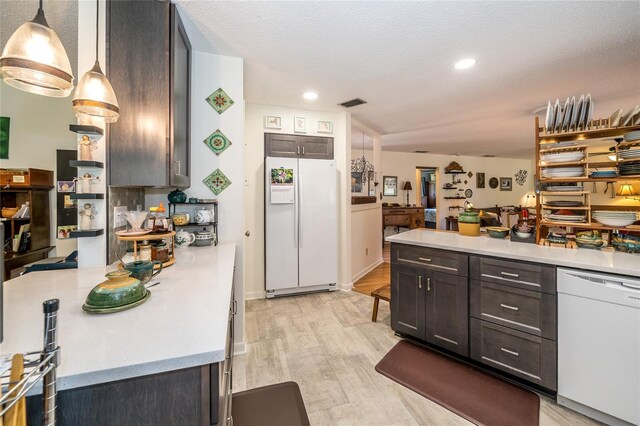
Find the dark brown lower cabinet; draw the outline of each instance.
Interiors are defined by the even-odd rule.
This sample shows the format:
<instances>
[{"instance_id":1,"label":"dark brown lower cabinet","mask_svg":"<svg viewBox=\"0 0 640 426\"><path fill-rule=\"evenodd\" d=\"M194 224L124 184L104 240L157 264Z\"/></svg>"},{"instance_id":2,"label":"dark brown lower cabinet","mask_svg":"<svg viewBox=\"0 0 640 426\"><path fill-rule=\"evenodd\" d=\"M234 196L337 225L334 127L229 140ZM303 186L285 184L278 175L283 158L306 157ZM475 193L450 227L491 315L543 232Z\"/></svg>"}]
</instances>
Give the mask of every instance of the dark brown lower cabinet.
<instances>
[{"instance_id":1,"label":"dark brown lower cabinet","mask_svg":"<svg viewBox=\"0 0 640 426\"><path fill-rule=\"evenodd\" d=\"M391 243L391 328L397 332L462 356L476 365L496 373L504 372L506 377L527 382L542 391L555 391L557 387L557 319L556 272L554 266L474 255L439 249Z\"/></svg>"},{"instance_id":2,"label":"dark brown lower cabinet","mask_svg":"<svg viewBox=\"0 0 640 426\"><path fill-rule=\"evenodd\" d=\"M410 267L402 265L393 265L391 284L391 326L396 331L434 344L464 356L468 356L468 285L467 278L439 272L431 271L418 267Z\"/></svg>"},{"instance_id":3,"label":"dark brown lower cabinet","mask_svg":"<svg viewBox=\"0 0 640 426\"><path fill-rule=\"evenodd\" d=\"M485 364L551 390L556 390L556 367L557 363L556 354L556 342L527 333L522 332L485 321L471 318L471 358Z\"/></svg>"},{"instance_id":4,"label":"dark brown lower cabinet","mask_svg":"<svg viewBox=\"0 0 640 426\"><path fill-rule=\"evenodd\" d=\"M468 343L468 278L460 276L429 271L426 277L427 282L426 303L426 341L465 356L469 356Z\"/></svg>"},{"instance_id":5,"label":"dark brown lower cabinet","mask_svg":"<svg viewBox=\"0 0 640 426\"><path fill-rule=\"evenodd\" d=\"M391 327L396 331L424 340L425 338L425 312L426 300L425 296L426 286L426 272L423 268L394 265L392 272L391 285Z\"/></svg>"}]
</instances>

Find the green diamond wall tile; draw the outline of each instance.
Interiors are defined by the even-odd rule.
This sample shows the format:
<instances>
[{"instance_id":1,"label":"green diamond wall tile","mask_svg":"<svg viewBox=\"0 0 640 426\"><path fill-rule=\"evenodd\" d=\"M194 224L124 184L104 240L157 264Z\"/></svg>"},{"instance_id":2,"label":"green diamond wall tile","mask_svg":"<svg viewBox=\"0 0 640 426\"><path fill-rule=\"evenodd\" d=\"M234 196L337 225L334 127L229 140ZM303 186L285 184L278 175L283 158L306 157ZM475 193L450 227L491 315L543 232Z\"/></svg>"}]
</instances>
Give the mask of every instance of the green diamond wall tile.
<instances>
[{"instance_id":1,"label":"green diamond wall tile","mask_svg":"<svg viewBox=\"0 0 640 426\"><path fill-rule=\"evenodd\" d=\"M203 141L216 155L220 155L224 151L230 146L232 145L231 141L218 129Z\"/></svg>"},{"instance_id":2,"label":"green diamond wall tile","mask_svg":"<svg viewBox=\"0 0 640 426\"><path fill-rule=\"evenodd\" d=\"M231 185L231 181L224 174L220 169L216 169L216 170L206 177L203 181L208 188L216 195L220 194L226 188Z\"/></svg>"},{"instance_id":3,"label":"green diamond wall tile","mask_svg":"<svg viewBox=\"0 0 640 426\"><path fill-rule=\"evenodd\" d=\"M234 101L226 94L222 88L220 88L214 92L205 100L220 114L227 110L230 106L234 104Z\"/></svg>"}]
</instances>

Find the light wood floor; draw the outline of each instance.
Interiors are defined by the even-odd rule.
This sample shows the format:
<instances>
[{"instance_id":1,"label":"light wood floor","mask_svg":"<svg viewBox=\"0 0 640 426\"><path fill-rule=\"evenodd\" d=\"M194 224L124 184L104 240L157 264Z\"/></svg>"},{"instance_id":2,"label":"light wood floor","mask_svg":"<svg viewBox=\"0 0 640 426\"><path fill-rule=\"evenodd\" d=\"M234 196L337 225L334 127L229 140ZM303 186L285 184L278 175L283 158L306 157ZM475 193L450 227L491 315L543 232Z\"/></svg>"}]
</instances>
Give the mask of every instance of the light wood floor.
<instances>
[{"instance_id":1,"label":"light wood floor","mask_svg":"<svg viewBox=\"0 0 640 426\"><path fill-rule=\"evenodd\" d=\"M385 243L383 249L383 262L359 280L353 285L353 290L363 294L370 295L372 291L382 286L390 284L390 243Z\"/></svg>"},{"instance_id":2,"label":"light wood floor","mask_svg":"<svg viewBox=\"0 0 640 426\"><path fill-rule=\"evenodd\" d=\"M373 368L398 340L389 327L389 305L381 302L377 324L370 321L372 298L356 292L337 291L269 300L249 300L246 305L246 353L234 357L233 384L236 391L292 380L299 384L312 425L472 425L467 421L427 399L377 373ZM596 424L584 417L558 406L547 398L541 398L541 425L589 425Z\"/></svg>"}]
</instances>

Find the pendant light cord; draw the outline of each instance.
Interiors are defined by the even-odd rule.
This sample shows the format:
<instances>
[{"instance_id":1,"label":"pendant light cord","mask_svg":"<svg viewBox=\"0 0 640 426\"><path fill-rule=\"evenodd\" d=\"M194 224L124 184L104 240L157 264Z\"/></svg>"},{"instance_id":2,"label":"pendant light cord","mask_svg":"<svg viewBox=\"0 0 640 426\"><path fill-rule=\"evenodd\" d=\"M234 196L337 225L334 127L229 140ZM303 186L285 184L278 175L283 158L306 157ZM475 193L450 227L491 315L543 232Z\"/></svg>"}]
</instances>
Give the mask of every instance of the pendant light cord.
<instances>
[{"instance_id":1,"label":"pendant light cord","mask_svg":"<svg viewBox=\"0 0 640 426\"><path fill-rule=\"evenodd\" d=\"M98 63L98 45L99 33L99 0L96 0L96 9L97 7L96 16L96 63Z\"/></svg>"}]
</instances>

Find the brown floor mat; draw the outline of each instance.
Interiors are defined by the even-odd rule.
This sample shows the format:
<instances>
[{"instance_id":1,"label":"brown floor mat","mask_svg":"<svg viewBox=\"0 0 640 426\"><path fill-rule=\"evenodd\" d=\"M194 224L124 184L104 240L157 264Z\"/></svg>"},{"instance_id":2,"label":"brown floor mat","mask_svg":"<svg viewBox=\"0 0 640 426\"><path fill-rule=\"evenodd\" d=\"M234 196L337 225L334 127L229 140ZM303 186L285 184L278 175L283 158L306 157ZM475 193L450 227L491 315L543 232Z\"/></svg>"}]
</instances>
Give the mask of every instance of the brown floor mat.
<instances>
[{"instance_id":1,"label":"brown floor mat","mask_svg":"<svg viewBox=\"0 0 640 426\"><path fill-rule=\"evenodd\" d=\"M302 396L298 385L293 381L261 387L233 394L232 406L233 426L306 426L310 425Z\"/></svg>"},{"instance_id":2,"label":"brown floor mat","mask_svg":"<svg viewBox=\"0 0 640 426\"><path fill-rule=\"evenodd\" d=\"M470 366L427 349L405 341L400 341L391 349L375 367L378 372L478 425L498 426L539 425L539 398L537 394L477 370Z\"/></svg>"}]
</instances>

